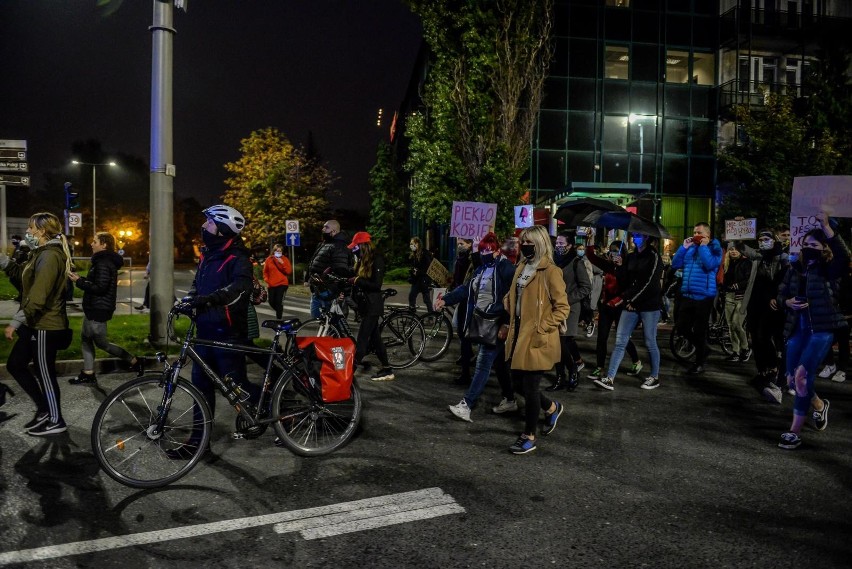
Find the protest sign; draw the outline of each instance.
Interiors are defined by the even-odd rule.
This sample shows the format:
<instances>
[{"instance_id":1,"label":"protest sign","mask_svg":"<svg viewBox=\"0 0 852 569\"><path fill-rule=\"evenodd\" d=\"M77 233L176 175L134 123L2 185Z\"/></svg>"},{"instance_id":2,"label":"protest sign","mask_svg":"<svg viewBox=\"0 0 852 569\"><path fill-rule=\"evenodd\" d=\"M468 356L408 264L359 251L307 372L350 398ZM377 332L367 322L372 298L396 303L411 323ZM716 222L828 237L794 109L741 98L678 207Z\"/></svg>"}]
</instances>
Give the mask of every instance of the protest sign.
<instances>
[{"instance_id":1,"label":"protest sign","mask_svg":"<svg viewBox=\"0 0 852 569\"><path fill-rule=\"evenodd\" d=\"M756 220L755 218L750 218L746 219L725 220L725 239L728 241L750 239L755 239L757 235Z\"/></svg>"},{"instance_id":2,"label":"protest sign","mask_svg":"<svg viewBox=\"0 0 852 569\"><path fill-rule=\"evenodd\" d=\"M436 259L433 258L427 270L427 276L435 283L442 286L448 284L452 278L452 274Z\"/></svg>"},{"instance_id":3,"label":"protest sign","mask_svg":"<svg viewBox=\"0 0 852 569\"><path fill-rule=\"evenodd\" d=\"M515 223L515 228L523 228L532 227L534 224L534 210L532 206L523 205L514 207Z\"/></svg>"},{"instance_id":4,"label":"protest sign","mask_svg":"<svg viewBox=\"0 0 852 569\"><path fill-rule=\"evenodd\" d=\"M458 202L454 201L452 205L450 236L465 239L471 239L477 242L486 234L493 229L496 222L497 204L473 202Z\"/></svg>"},{"instance_id":5,"label":"protest sign","mask_svg":"<svg viewBox=\"0 0 852 569\"><path fill-rule=\"evenodd\" d=\"M820 227L819 223L816 219L816 214L825 211L830 217L852 217L852 176L812 176L794 178L791 200L790 232L791 236L790 252L796 252L800 250L803 237L809 230Z\"/></svg>"}]
</instances>

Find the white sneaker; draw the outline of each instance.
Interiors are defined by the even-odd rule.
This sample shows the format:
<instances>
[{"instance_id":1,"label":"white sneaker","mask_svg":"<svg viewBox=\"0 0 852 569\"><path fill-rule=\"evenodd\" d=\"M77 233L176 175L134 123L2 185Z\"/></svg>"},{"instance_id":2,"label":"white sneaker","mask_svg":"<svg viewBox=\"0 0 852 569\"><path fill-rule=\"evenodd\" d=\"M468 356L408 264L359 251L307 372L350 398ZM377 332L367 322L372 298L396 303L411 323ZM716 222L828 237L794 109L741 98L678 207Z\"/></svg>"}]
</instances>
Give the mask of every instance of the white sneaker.
<instances>
[{"instance_id":1,"label":"white sneaker","mask_svg":"<svg viewBox=\"0 0 852 569\"><path fill-rule=\"evenodd\" d=\"M826 365L819 374L819 378L828 378L832 376L836 371L836 365Z\"/></svg>"},{"instance_id":2,"label":"white sneaker","mask_svg":"<svg viewBox=\"0 0 852 569\"><path fill-rule=\"evenodd\" d=\"M841 383L846 381L846 372L841 370L842 371L837 371L831 378L832 381L836 382Z\"/></svg>"},{"instance_id":3,"label":"white sneaker","mask_svg":"<svg viewBox=\"0 0 852 569\"><path fill-rule=\"evenodd\" d=\"M456 405L450 405L448 406L451 413L455 416L460 419L468 422L472 422L472 419L470 418L471 410L468 406L464 398Z\"/></svg>"},{"instance_id":4,"label":"white sneaker","mask_svg":"<svg viewBox=\"0 0 852 569\"><path fill-rule=\"evenodd\" d=\"M493 407L492 409L493 413L498 414L517 411L518 407L517 402L514 400L509 401L505 396L501 401L499 405Z\"/></svg>"}]
</instances>

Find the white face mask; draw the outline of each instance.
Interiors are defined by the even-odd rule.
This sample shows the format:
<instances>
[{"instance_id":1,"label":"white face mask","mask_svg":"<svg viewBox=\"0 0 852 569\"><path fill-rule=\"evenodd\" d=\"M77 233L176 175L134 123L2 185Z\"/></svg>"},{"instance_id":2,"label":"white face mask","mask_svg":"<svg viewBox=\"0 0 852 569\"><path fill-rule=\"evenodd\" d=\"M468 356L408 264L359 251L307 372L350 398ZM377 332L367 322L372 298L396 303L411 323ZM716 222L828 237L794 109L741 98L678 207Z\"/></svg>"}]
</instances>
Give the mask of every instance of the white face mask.
<instances>
[{"instance_id":1,"label":"white face mask","mask_svg":"<svg viewBox=\"0 0 852 569\"><path fill-rule=\"evenodd\" d=\"M277 258L281 258L283 254L279 251L275 251L277 252L274 252L274 257Z\"/></svg>"},{"instance_id":2,"label":"white face mask","mask_svg":"<svg viewBox=\"0 0 852 569\"><path fill-rule=\"evenodd\" d=\"M24 234L24 239L31 249L35 249L35 248L39 247L39 238L35 236L28 232Z\"/></svg>"},{"instance_id":3,"label":"white face mask","mask_svg":"<svg viewBox=\"0 0 852 569\"><path fill-rule=\"evenodd\" d=\"M758 244L760 250L769 250L773 248L774 246L774 241L768 240L759 240Z\"/></svg>"},{"instance_id":4,"label":"white face mask","mask_svg":"<svg viewBox=\"0 0 852 569\"><path fill-rule=\"evenodd\" d=\"M417 246L413 244L410 245L410 249L413 253L414 252L417 250Z\"/></svg>"}]
</instances>

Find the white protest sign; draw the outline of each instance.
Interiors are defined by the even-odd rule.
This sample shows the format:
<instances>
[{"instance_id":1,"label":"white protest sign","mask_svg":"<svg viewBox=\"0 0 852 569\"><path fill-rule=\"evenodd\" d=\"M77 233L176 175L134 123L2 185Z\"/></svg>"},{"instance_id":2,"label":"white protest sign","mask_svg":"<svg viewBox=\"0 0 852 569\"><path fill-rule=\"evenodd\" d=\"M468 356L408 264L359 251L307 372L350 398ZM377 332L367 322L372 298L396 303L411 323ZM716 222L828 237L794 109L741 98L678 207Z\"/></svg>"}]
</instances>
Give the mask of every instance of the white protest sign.
<instances>
[{"instance_id":1,"label":"white protest sign","mask_svg":"<svg viewBox=\"0 0 852 569\"><path fill-rule=\"evenodd\" d=\"M755 218L747 218L749 219L729 220L725 220L725 240L729 241L734 240L755 239L757 235L756 220Z\"/></svg>"},{"instance_id":2,"label":"white protest sign","mask_svg":"<svg viewBox=\"0 0 852 569\"><path fill-rule=\"evenodd\" d=\"M526 205L519 206L514 206L515 226L517 228L523 228L532 227L534 224L534 211L532 206Z\"/></svg>"},{"instance_id":3,"label":"white protest sign","mask_svg":"<svg viewBox=\"0 0 852 569\"><path fill-rule=\"evenodd\" d=\"M458 202L454 201L452 205L451 227L450 236L478 241L493 228L496 222L497 204L474 202Z\"/></svg>"},{"instance_id":4,"label":"white protest sign","mask_svg":"<svg viewBox=\"0 0 852 569\"><path fill-rule=\"evenodd\" d=\"M801 243L804 236L809 230L820 227L819 223L816 219L816 214L825 211L830 217L852 217L852 176L815 176L811 177L794 177L793 189L791 199L791 206L790 227L791 239L790 252L798 252L801 248Z\"/></svg>"}]
</instances>

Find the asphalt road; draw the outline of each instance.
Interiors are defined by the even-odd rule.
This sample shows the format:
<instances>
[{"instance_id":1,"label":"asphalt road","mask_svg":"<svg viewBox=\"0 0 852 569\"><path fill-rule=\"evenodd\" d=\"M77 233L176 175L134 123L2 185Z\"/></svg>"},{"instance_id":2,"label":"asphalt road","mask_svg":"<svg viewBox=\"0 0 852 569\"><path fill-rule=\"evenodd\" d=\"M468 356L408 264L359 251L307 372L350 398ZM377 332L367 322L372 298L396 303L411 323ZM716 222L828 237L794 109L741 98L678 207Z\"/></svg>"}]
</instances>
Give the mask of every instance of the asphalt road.
<instances>
[{"instance_id":1,"label":"asphalt road","mask_svg":"<svg viewBox=\"0 0 852 569\"><path fill-rule=\"evenodd\" d=\"M522 428L521 416L496 416L487 411L500 397L493 379L469 424L452 418L446 406L459 400L464 389L452 384L456 347L443 361L400 371L395 382L373 383L358 374L365 401L364 423L358 435L344 448L326 457L302 458L274 446L271 432L255 440L231 441L234 414L220 398L210 457L174 486L144 492L121 486L99 471L90 449L89 428L99 402L130 375L102 375L97 387L71 387L62 379L63 410L70 428L66 434L40 439L23 434L22 425L32 417L33 406L21 392L2 409L7 418L0 426L0 565L27 567L411 567L751 567L849 567L852 494L850 385L819 380L818 391L832 401L828 430L805 429L801 449L786 452L775 447L791 416L791 397L781 407L767 403L745 385L753 364L730 364L712 357L704 377L688 378L663 347L662 386L654 391L641 390L637 379L619 375L614 392L601 391L585 378L576 391L556 394L567 408L556 431L528 456L512 456L506 451ZM303 315L308 303L291 295L292 314ZM581 351L591 360L591 341L581 340Z\"/></svg>"}]
</instances>

